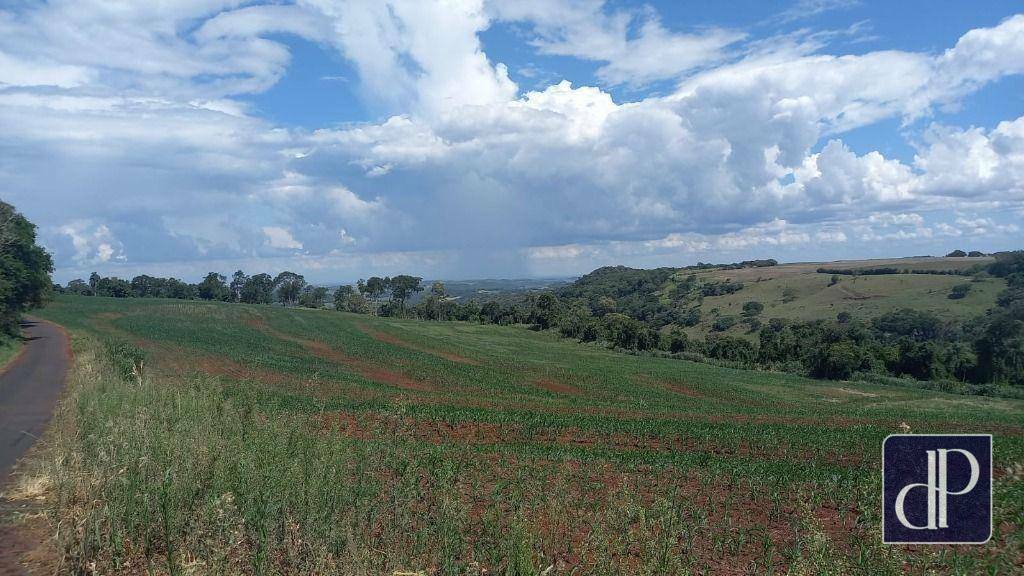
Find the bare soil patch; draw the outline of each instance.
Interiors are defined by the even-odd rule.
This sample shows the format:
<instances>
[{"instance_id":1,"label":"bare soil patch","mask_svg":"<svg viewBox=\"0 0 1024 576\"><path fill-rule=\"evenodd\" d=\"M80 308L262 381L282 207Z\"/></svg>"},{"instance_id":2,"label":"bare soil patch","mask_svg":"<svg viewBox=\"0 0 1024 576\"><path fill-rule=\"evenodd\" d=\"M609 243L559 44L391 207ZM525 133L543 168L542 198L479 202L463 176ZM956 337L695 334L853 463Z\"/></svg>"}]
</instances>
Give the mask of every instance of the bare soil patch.
<instances>
[{"instance_id":1,"label":"bare soil patch","mask_svg":"<svg viewBox=\"0 0 1024 576\"><path fill-rule=\"evenodd\" d=\"M246 324L275 338L297 344L305 350L315 356L344 366L373 381L404 389L424 392L429 391L435 391L436 387L430 383L418 380L399 372L393 371L372 362L352 356L323 342L306 339L274 329L265 323L262 318L252 317L246 320Z\"/></svg>"},{"instance_id":2,"label":"bare soil patch","mask_svg":"<svg viewBox=\"0 0 1024 576\"><path fill-rule=\"evenodd\" d=\"M382 331L374 329L362 323L355 323L358 329L376 340L396 346L436 356L458 363L472 365L480 365L479 361L454 353L440 350L407 341L395 335Z\"/></svg>"},{"instance_id":3,"label":"bare soil patch","mask_svg":"<svg viewBox=\"0 0 1024 576\"><path fill-rule=\"evenodd\" d=\"M527 429L519 425L468 421L452 423L440 420L430 420L395 416L373 412L331 411L320 416L321 427L362 440L394 436L436 445L447 444L497 445L511 443L533 443L586 448L601 447L616 451L639 451L693 453L709 453L724 457L741 456L765 460L805 460L819 457L829 463L850 467L860 465L864 459L859 455L834 453L818 454L792 449L784 445L776 445L769 448L753 446L746 442L730 445L693 437L640 435L624 433L606 434L574 427L553 429Z\"/></svg>"},{"instance_id":4,"label":"bare soil patch","mask_svg":"<svg viewBox=\"0 0 1024 576\"><path fill-rule=\"evenodd\" d=\"M878 394L874 393L865 392L843 387L839 387L834 389L836 391L845 394L858 396L869 397L878 397Z\"/></svg>"},{"instance_id":5,"label":"bare soil patch","mask_svg":"<svg viewBox=\"0 0 1024 576\"><path fill-rule=\"evenodd\" d=\"M573 386L548 377L541 377L532 381L532 384L543 389L556 394L577 395L581 393L579 389Z\"/></svg>"},{"instance_id":6,"label":"bare soil patch","mask_svg":"<svg viewBox=\"0 0 1024 576\"><path fill-rule=\"evenodd\" d=\"M15 501L3 500L0 504L0 568L0 576L29 576L57 574L61 556L52 541L53 532L46 518L37 505Z\"/></svg>"},{"instance_id":7,"label":"bare soil patch","mask_svg":"<svg viewBox=\"0 0 1024 576\"><path fill-rule=\"evenodd\" d=\"M693 398L704 398L705 395L697 391L687 387L677 384L668 384L667 387L670 390L678 394Z\"/></svg>"}]
</instances>

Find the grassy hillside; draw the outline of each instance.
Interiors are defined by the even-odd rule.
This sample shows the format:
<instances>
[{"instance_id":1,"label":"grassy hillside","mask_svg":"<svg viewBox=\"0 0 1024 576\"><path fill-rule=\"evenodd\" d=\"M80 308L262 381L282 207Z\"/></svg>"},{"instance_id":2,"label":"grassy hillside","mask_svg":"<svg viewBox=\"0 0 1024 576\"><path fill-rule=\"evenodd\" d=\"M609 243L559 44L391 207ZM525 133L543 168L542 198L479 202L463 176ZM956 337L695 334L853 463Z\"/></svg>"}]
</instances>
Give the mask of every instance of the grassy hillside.
<instances>
[{"instance_id":1,"label":"grassy hillside","mask_svg":"<svg viewBox=\"0 0 1024 576\"><path fill-rule=\"evenodd\" d=\"M732 294L705 297L700 305L702 321L686 331L692 335L708 334L717 315L741 316L744 302L755 301L765 304L761 319L781 318L801 321L834 318L841 312L847 312L857 319L868 320L890 311L906 308L929 311L946 320L961 321L976 317L995 305L997 293L1006 288L1006 282L999 278L984 278L972 282L970 277L951 275L921 274L869 275L856 276L840 275L837 283L832 284L833 274L816 272L821 267L852 270L887 267L923 271L946 270L969 270L979 263L991 263L991 258L909 258L901 259L789 264L770 267L705 271L697 274L702 280L743 282L744 288ZM970 282L972 288L965 298L955 300L947 298L953 286ZM738 337L746 332L746 326L738 324L725 332ZM679 272L672 282L682 279L688 272ZM787 299L787 289L792 291Z\"/></svg>"},{"instance_id":2,"label":"grassy hillside","mask_svg":"<svg viewBox=\"0 0 1024 576\"><path fill-rule=\"evenodd\" d=\"M997 296L1007 285L1005 280L982 274L975 277L969 273L994 261L992 257L962 258L919 257L915 258L764 265L775 261L754 261L731 265L701 265L684 268L633 269L624 267L605 267L586 275L572 285L558 289L559 295L572 302L583 303L594 313L621 312L666 332L681 326L690 337L704 337L713 332L757 340L756 330L741 322L744 303L755 301L764 307L758 318L763 325L775 318L790 321L835 320L839 313L848 313L853 319L867 321L886 313L904 308L932 312L941 320L958 323L977 317L996 304ZM955 286L970 285L964 297L954 299L948 298ZM733 318L733 326L722 329L729 323L715 322L721 318ZM900 273L867 274L882 269Z\"/></svg>"},{"instance_id":3,"label":"grassy hillside","mask_svg":"<svg viewBox=\"0 0 1024 576\"><path fill-rule=\"evenodd\" d=\"M1024 401L947 395L919 390L828 382L665 359L628 356L520 328L388 319L318 310L145 299L126 300L60 297L40 315L69 327L76 336L76 374L59 426L65 430L58 515L82 530L61 532L66 547L82 565L95 561L104 573L154 565L159 572L318 572L381 574L400 569L449 574L536 574L551 566L551 573L731 573L804 572L867 573L1012 571L1021 561L1021 515L1024 511ZM916 432L994 432L998 475L995 484L996 537L985 548L892 548L879 544L879 446L886 435L908 428ZM131 344L104 353L103 340ZM145 353L140 373L132 346Z\"/></svg>"}]
</instances>

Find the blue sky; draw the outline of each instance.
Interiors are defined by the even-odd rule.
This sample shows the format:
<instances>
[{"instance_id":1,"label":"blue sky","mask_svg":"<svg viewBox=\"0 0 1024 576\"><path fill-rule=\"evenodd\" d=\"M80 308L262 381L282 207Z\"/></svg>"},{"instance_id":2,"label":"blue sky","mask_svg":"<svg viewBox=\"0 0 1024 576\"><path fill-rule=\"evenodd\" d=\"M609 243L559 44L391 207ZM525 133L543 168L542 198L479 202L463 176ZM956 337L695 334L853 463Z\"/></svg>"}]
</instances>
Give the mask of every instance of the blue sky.
<instances>
[{"instance_id":1,"label":"blue sky","mask_svg":"<svg viewBox=\"0 0 1024 576\"><path fill-rule=\"evenodd\" d=\"M54 253L60 282L97 271L129 277L142 272L197 278L208 272L297 270L314 281L331 282L399 272L446 278L575 275L605 264L653 266L772 257L789 261L943 253L954 248L993 250L1022 247L1024 204L1024 23L1019 2L885 2L818 0L783 2L643 2L581 0L341 1L251 2L212 0L117 5L96 0L0 5L0 194L39 225L40 239Z\"/></svg>"}]
</instances>

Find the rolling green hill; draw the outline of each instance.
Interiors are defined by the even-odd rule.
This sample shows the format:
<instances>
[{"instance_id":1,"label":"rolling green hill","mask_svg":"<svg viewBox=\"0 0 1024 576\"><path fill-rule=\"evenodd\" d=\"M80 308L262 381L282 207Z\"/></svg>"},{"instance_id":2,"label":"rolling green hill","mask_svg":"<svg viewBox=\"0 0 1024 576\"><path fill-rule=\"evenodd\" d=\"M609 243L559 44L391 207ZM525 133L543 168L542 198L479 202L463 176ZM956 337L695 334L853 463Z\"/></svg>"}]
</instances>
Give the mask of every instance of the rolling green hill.
<instances>
[{"instance_id":1,"label":"rolling green hill","mask_svg":"<svg viewBox=\"0 0 1024 576\"><path fill-rule=\"evenodd\" d=\"M593 573L769 572L895 574L953 570L1012 572L1019 561L1024 481L1024 401L951 395L916 389L823 381L667 359L625 355L523 328L460 322L427 322L283 307L167 300L63 296L40 314L73 330L76 368L57 427L63 431L51 473L64 499L54 515L81 530L61 531L61 545L84 564L106 573L151 564L163 571L234 572L381 574L401 570L446 574L484 574ZM879 534L879 450L886 435L903 430L995 433L995 464L1003 471L995 480L996 537L989 546L933 550L881 546Z\"/></svg>"},{"instance_id":2,"label":"rolling green hill","mask_svg":"<svg viewBox=\"0 0 1024 576\"><path fill-rule=\"evenodd\" d=\"M705 335L711 332L714 319L721 315L741 316L743 303L754 301L763 303L762 321L777 318L801 321L835 319L839 313L846 312L858 319L866 321L888 312L905 308L928 311L945 320L962 321L978 316L995 305L996 297L1006 286L1005 280L998 278L983 278L973 281L970 277L939 274L837 275L838 283L832 284L834 274L816 272L821 268L854 270L887 267L915 271L969 270L980 264L990 263L992 258L909 258L901 259L789 264L768 267L696 272L702 281L724 281L741 282L744 288L731 294L704 297L700 303L701 323L687 329L690 335ZM971 288L965 298L953 300L948 297L953 286L970 282ZM681 270L660 290L666 294L674 284L690 273ZM747 335L747 326L737 324L725 332L735 336Z\"/></svg>"}]
</instances>

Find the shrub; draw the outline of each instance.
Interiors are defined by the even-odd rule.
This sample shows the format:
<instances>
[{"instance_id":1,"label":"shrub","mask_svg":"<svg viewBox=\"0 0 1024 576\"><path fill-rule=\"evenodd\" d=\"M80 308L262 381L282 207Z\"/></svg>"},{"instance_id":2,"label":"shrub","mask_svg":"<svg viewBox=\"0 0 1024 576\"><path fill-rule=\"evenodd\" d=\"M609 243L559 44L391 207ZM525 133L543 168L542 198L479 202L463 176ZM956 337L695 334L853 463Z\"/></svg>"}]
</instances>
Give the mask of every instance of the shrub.
<instances>
[{"instance_id":1,"label":"shrub","mask_svg":"<svg viewBox=\"0 0 1024 576\"><path fill-rule=\"evenodd\" d=\"M681 324L684 326L689 327L697 325L700 321L701 317L701 313L699 308L691 308L684 313L681 318Z\"/></svg>"},{"instance_id":2,"label":"shrub","mask_svg":"<svg viewBox=\"0 0 1024 576\"><path fill-rule=\"evenodd\" d=\"M962 299L970 292L971 288L971 284L967 283L954 285L948 296L949 299Z\"/></svg>"},{"instance_id":3,"label":"shrub","mask_svg":"<svg viewBox=\"0 0 1024 576\"><path fill-rule=\"evenodd\" d=\"M111 340L104 343L104 351L107 359L117 375L126 381L132 382L141 380L143 373L145 356L145 352L135 345L121 341Z\"/></svg>"},{"instance_id":4,"label":"shrub","mask_svg":"<svg viewBox=\"0 0 1024 576\"><path fill-rule=\"evenodd\" d=\"M782 292L782 299L783 303L789 303L795 300L797 297L796 291L791 287L785 287Z\"/></svg>"},{"instance_id":5,"label":"shrub","mask_svg":"<svg viewBox=\"0 0 1024 576\"><path fill-rule=\"evenodd\" d=\"M756 316L761 314L765 306L761 302L753 301L747 301L743 306L743 315L747 317L751 317Z\"/></svg>"},{"instance_id":6,"label":"shrub","mask_svg":"<svg viewBox=\"0 0 1024 576\"><path fill-rule=\"evenodd\" d=\"M722 316L717 318L712 325L712 330L716 332L721 332L725 331L729 329L735 325L737 321L736 317L732 316Z\"/></svg>"}]
</instances>

